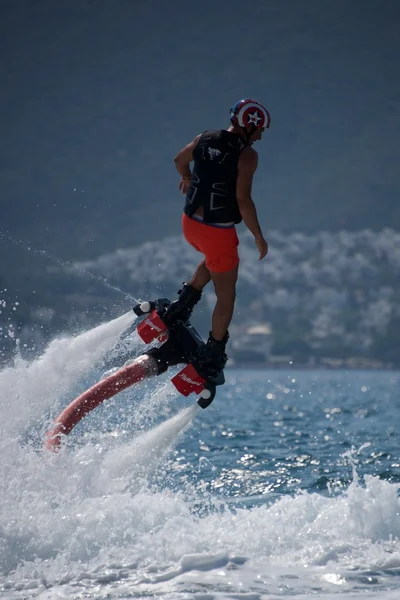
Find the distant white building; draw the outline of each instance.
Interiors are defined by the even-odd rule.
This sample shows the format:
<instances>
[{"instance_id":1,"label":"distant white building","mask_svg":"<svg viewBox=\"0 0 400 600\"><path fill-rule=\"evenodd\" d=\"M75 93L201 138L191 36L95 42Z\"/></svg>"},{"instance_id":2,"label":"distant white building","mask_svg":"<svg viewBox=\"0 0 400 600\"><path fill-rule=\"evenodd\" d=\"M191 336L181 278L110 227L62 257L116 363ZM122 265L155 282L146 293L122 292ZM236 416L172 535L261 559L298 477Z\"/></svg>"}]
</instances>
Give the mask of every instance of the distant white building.
<instances>
[{"instance_id":1,"label":"distant white building","mask_svg":"<svg viewBox=\"0 0 400 600\"><path fill-rule=\"evenodd\" d=\"M235 361L242 362L255 362L267 362L270 356L272 344L272 331L269 323L264 322L247 326L240 327L235 328L234 337L232 337L232 357Z\"/></svg>"}]
</instances>

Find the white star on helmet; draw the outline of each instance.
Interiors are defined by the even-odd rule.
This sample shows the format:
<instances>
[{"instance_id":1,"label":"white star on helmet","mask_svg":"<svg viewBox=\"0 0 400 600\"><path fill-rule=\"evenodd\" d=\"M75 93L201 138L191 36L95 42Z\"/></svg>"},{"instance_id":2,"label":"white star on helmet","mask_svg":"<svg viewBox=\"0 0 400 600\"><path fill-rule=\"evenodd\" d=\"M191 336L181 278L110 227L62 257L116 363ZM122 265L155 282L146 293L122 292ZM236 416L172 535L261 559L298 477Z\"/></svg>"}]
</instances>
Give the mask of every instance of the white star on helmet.
<instances>
[{"instance_id":1,"label":"white star on helmet","mask_svg":"<svg viewBox=\"0 0 400 600\"><path fill-rule=\"evenodd\" d=\"M248 115L248 124L253 124L257 126L259 121L261 120L261 117L259 116L257 111L256 111L253 113Z\"/></svg>"}]
</instances>

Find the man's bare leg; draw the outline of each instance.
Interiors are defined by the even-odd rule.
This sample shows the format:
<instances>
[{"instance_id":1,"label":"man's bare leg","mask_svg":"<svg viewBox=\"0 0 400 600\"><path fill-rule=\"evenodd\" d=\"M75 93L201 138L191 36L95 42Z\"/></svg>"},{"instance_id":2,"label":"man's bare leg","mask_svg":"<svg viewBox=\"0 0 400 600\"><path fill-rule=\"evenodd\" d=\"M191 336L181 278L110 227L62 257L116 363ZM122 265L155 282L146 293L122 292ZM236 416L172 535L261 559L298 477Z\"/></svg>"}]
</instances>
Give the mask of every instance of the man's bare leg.
<instances>
[{"instance_id":1,"label":"man's bare leg","mask_svg":"<svg viewBox=\"0 0 400 600\"><path fill-rule=\"evenodd\" d=\"M163 316L163 320L167 327L171 326L179 320L186 322L190 317L195 305L199 302L203 288L208 284L211 279L210 271L208 269L205 265L205 261L203 259L199 264L189 282L184 283L182 289L178 292L179 298L170 304Z\"/></svg>"},{"instance_id":2,"label":"man's bare leg","mask_svg":"<svg viewBox=\"0 0 400 600\"><path fill-rule=\"evenodd\" d=\"M205 264L205 260L202 260L199 264L197 268L190 281L186 282L190 285L197 291L202 291L205 286L209 283L211 279L211 275L209 270Z\"/></svg>"},{"instance_id":3,"label":"man's bare leg","mask_svg":"<svg viewBox=\"0 0 400 600\"><path fill-rule=\"evenodd\" d=\"M221 273L217 272L211 272L210 274L214 284L214 287L217 298L216 304L212 316L212 335L215 340L220 341L224 340L232 319L236 296L236 285L238 274L238 266L230 271Z\"/></svg>"}]
</instances>

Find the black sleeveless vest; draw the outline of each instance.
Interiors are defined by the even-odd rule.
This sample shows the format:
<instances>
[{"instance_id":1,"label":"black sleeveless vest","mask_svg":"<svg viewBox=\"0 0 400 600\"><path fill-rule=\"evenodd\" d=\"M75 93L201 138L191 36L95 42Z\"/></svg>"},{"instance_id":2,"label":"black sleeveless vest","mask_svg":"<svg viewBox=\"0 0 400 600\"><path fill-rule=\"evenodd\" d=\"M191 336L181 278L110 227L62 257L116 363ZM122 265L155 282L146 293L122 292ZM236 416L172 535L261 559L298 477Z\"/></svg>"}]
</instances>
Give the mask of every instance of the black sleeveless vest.
<instances>
[{"instance_id":1,"label":"black sleeveless vest","mask_svg":"<svg viewBox=\"0 0 400 600\"><path fill-rule=\"evenodd\" d=\"M236 198L236 184L238 172L238 162L240 153L244 145L239 135L223 130L207 131L202 134L193 152L194 164L190 187L186 196L184 211L190 218L199 207L203 207L203 222L207 224L233 222L237 224L242 221Z\"/></svg>"}]
</instances>

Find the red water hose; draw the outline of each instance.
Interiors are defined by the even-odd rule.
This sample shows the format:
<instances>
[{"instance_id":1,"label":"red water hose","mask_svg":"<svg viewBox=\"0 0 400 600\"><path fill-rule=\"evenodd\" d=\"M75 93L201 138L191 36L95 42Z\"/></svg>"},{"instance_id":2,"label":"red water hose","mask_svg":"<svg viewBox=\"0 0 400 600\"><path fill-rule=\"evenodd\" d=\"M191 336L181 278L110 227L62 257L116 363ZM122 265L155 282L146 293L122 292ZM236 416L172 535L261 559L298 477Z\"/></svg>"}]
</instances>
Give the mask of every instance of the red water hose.
<instances>
[{"instance_id":1,"label":"red water hose","mask_svg":"<svg viewBox=\"0 0 400 600\"><path fill-rule=\"evenodd\" d=\"M54 452L58 449L61 443L62 435L68 435L79 421L103 402L131 386L141 381L146 378L157 375L158 371L156 361L151 357L143 355L131 363L121 368L116 372L101 380L79 396L66 407L56 419L50 430L46 433L45 448Z\"/></svg>"}]
</instances>

